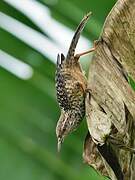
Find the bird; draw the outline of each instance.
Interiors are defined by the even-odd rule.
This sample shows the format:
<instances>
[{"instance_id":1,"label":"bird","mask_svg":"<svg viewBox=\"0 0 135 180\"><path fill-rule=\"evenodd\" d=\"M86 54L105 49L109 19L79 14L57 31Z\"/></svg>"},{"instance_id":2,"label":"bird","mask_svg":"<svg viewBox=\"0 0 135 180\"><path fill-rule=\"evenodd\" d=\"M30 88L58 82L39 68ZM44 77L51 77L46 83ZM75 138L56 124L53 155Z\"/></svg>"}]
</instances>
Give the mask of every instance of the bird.
<instances>
[{"instance_id":1,"label":"bird","mask_svg":"<svg viewBox=\"0 0 135 180\"><path fill-rule=\"evenodd\" d=\"M56 126L56 134L58 142L57 145L58 152L60 151L61 147L62 144L66 136L76 130L77 128L80 124L85 115L85 98L87 86L87 80L80 64L79 60L81 56L89 53L94 51L95 49L95 42L93 47L87 51L80 53L75 55L75 51L80 35L86 24L91 14L91 12L90 12L84 16L77 28L75 32L68 50L66 57L62 53L57 55L57 61L55 79L56 92L57 100L61 110L61 114Z\"/></svg>"}]
</instances>

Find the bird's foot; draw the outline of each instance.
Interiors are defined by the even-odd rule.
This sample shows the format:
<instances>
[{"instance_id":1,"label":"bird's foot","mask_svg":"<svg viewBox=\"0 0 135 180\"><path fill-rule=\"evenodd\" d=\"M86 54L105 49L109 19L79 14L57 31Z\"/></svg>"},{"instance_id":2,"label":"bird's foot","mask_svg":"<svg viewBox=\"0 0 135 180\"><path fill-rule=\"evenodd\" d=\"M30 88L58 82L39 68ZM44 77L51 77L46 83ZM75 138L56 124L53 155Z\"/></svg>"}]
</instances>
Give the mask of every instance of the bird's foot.
<instances>
[{"instance_id":1,"label":"bird's foot","mask_svg":"<svg viewBox=\"0 0 135 180\"><path fill-rule=\"evenodd\" d=\"M80 53L76 54L75 57L77 59L78 59L82 56L90 53L96 50L98 43L102 41L100 40L95 40L93 44L93 47L87 51Z\"/></svg>"}]
</instances>

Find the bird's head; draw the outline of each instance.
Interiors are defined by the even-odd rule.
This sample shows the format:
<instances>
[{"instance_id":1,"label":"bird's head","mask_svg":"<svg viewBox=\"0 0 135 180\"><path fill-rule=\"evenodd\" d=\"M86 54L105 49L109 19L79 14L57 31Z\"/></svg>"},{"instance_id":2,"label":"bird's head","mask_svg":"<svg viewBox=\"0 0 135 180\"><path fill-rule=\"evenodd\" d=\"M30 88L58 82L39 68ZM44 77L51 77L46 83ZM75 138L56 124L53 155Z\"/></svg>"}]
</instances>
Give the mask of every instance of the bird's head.
<instances>
[{"instance_id":1,"label":"bird's head","mask_svg":"<svg viewBox=\"0 0 135 180\"><path fill-rule=\"evenodd\" d=\"M74 113L69 112L71 111L67 112L62 111L61 114L61 115L57 124L56 129L56 133L58 142L58 146L57 149L58 147L58 152L60 152L61 146L64 141L65 137L71 132L75 129L74 122Z\"/></svg>"}]
</instances>

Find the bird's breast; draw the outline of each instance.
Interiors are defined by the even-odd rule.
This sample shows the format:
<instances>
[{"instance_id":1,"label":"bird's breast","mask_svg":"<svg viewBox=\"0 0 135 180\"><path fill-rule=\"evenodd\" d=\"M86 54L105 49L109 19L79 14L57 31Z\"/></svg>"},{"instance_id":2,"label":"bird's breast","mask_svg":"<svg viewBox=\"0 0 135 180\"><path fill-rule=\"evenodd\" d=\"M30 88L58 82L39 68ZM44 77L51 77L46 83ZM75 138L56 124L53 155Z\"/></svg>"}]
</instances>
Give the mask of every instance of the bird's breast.
<instances>
[{"instance_id":1,"label":"bird's breast","mask_svg":"<svg viewBox=\"0 0 135 180\"><path fill-rule=\"evenodd\" d=\"M57 97L60 107L66 111L69 110L76 110L80 115L83 114L84 114L85 108L84 100L85 98L86 80L84 75L80 72L75 70L76 69L66 69L64 70L63 70L58 74L57 75L56 81Z\"/></svg>"}]
</instances>

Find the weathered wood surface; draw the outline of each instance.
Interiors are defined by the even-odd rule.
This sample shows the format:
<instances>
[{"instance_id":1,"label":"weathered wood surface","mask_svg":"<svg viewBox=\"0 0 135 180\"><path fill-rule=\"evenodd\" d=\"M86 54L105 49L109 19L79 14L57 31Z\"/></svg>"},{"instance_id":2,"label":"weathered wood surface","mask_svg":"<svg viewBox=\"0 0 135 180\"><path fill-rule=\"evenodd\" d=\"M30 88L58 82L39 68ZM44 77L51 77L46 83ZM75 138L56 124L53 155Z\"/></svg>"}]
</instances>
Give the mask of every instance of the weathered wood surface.
<instances>
[{"instance_id":1,"label":"weathered wood surface","mask_svg":"<svg viewBox=\"0 0 135 180\"><path fill-rule=\"evenodd\" d=\"M107 170L106 169L103 163L103 161L100 155L100 153L99 153L96 145L93 141L89 133L88 133L86 137L84 147L84 151L83 155L84 163L86 163L91 166L102 174L102 175L107 176L108 176Z\"/></svg>"},{"instance_id":2,"label":"weathered wood surface","mask_svg":"<svg viewBox=\"0 0 135 180\"><path fill-rule=\"evenodd\" d=\"M104 25L103 30L101 34L101 40L98 44L90 66L88 80L88 89L91 89L92 98L86 97L86 111L88 128L91 133L92 131L91 127L94 121L97 121L97 116L99 116L99 112L93 110L96 106L103 116L101 114L101 121L106 123L108 121L104 121L104 117L108 118L117 130L117 133L112 131L111 133L116 136L123 138L124 143L134 147L135 149L135 93L129 84L127 79L127 75L130 75L135 82L135 0L118 0L116 4L112 10L109 14ZM120 149L117 145L112 145L115 151L123 172L125 180L135 180L135 156L131 152ZM91 155L88 156L89 146L91 149L91 141L84 143L88 145L84 147L84 152L83 156L86 162L91 162ZM105 162L106 169L109 175L112 179L116 179L107 163ZM97 129L97 135L99 132L97 127ZM109 122L108 127L109 129Z\"/></svg>"}]
</instances>

